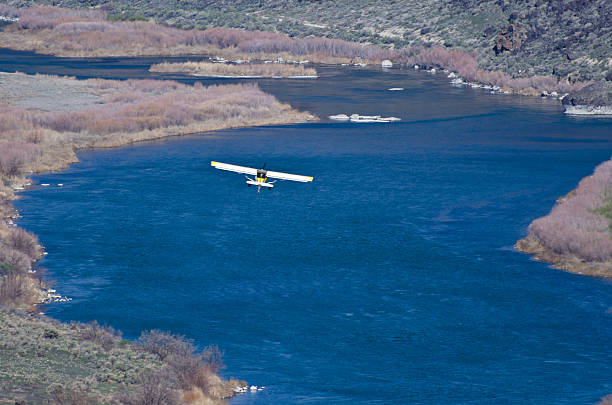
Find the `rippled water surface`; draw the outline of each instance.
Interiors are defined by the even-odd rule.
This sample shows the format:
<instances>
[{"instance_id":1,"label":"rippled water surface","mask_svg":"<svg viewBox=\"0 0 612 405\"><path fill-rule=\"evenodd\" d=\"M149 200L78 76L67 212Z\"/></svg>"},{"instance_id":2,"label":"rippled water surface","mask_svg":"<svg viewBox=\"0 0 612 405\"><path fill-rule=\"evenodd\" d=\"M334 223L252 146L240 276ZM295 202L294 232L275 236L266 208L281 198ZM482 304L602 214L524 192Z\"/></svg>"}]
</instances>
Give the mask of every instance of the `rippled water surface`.
<instances>
[{"instance_id":1,"label":"rippled water surface","mask_svg":"<svg viewBox=\"0 0 612 405\"><path fill-rule=\"evenodd\" d=\"M51 183L50 187L35 187L16 203L22 214L21 225L39 235L49 253L43 263L60 292L75 298L71 303L50 305L46 313L61 320L100 321L121 329L129 337L137 337L143 329L160 328L189 336L201 345L216 344L225 350L226 373L266 387L266 391L238 396L231 404L547 403L590 404L612 391L612 285L606 281L559 272L512 249L515 241L525 235L528 222L547 213L557 198L566 193L612 153L612 121L565 117L557 101L489 94L482 90L450 87L445 76L422 73L321 67L319 80L259 81L262 88L294 106L323 116L340 113L397 115L404 121L394 124L360 124L321 122L302 125L239 129L149 143L113 150L80 152L81 162L63 173L35 176L36 183ZM69 60L0 52L0 69L76 74L85 77L149 77L147 61L135 59ZM243 176L211 169L210 160L257 166L315 176L313 184L281 182L270 192L246 187ZM404 92L389 92L390 87L405 87Z\"/></svg>"}]
</instances>

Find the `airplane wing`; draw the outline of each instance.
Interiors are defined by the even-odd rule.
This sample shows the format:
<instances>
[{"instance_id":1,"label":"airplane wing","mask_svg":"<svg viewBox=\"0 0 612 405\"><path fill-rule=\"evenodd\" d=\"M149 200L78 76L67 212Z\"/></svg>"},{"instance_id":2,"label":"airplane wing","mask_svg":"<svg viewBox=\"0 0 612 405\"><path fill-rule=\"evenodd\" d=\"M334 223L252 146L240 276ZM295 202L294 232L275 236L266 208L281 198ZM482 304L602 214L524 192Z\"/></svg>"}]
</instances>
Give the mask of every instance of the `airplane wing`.
<instances>
[{"instance_id":1,"label":"airplane wing","mask_svg":"<svg viewBox=\"0 0 612 405\"><path fill-rule=\"evenodd\" d=\"M313 177L307 176L297 175L279 172L269 171L266 172L267 177L272 178L284 180L288 180L300 182L311 182L313 181Z\"/></svg>"},{"instance_id":2,"label":"airplane wing","mask_svg":"<svg viewBox=\"0 0 612 405\"><path fill-rule=\"evenodd\" d=\"M257 169L253 168L251 168L229 164L212 161L211 162L211 166L212 166L218 169L223 170L246 174L255 176L257 173Z\"/></svg>"}]
</instances>

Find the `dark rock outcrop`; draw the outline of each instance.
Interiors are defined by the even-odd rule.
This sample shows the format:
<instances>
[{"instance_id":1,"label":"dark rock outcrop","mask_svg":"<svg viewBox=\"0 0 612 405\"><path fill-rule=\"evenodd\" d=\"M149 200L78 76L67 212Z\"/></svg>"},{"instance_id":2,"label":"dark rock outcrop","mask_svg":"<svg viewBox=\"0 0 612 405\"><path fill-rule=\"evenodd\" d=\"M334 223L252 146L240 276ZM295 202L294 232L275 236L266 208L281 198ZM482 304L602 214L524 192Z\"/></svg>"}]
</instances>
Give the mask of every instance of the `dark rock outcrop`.
<instances>
[{"instance_id":1,"label":"dark rock outcrop","mask_svg":"<svg viewBox=\"0 0 612 405\"><path fill-rule=\"evenodd\" d=\"M612 106L612 84L602 80L593 83L570 95L566 96L563 100L563 106L579 106L583 105L596 106Z\"/></svg>"},{"instance_id":2,"label":"dark rock outcrop","mask_svg":"<svg viewBox=\"0 0 612 405\"><path fill-rule=\"evenodd\" d=\"M527 31L526 29L515 24L511 24L507 27L502 29L502 31L496 36L495 41L495 45L494 49L497 55L504 52L514 52L519 50L527 39Z\"/></svg>"}]
</instances>

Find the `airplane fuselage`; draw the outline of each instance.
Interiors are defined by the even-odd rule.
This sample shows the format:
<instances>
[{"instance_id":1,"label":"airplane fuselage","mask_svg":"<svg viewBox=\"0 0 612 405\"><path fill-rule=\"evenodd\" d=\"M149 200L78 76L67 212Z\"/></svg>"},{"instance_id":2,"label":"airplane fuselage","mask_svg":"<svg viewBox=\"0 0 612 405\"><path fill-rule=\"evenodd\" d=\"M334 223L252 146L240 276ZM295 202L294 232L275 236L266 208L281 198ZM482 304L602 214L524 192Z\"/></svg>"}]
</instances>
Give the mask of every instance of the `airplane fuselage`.
<instances>
[{"instance_id":1,"label":"airplane fuselage","mask_svg":"<svg viewBox=\"0 0 612 405\"><path fill-rule=\"evenodd\" d=\"M273 184L259 179L253 180L250 179L245 182L250 186L252 185L256 186L261 187L273 188L274 186Z\"/></svg>"},{"instance_id":2,"label":"airplane fuselage","mask_svg":"<svg viewBox=\"0 0 612 405\"><path fill-rule=\"evenodd\" d=\"M274 187L275 186L271 183L267 182L267 171L263 169L258 169L257 172L256 176L254 180L248 178L246 182L248 186L254 185L258 187L258 189L262 187L266 187L270 189Z\"/></svg>"}]
</instances>

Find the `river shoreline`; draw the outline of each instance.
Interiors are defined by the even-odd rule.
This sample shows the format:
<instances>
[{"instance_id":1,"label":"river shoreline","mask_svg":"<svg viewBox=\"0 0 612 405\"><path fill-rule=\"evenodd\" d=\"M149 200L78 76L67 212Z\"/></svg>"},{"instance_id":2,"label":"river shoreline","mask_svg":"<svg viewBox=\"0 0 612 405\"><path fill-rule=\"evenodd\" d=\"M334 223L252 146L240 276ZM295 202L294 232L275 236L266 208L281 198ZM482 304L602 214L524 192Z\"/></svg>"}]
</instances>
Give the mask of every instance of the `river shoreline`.
<instances>
[{"instance_id":1,"label":"river shoreline","mask_svg":"<svg viewBox=\"0 0 612 405\"><path fill-rule=\"evenodd\" d=\"M556 269L575 274L601 278L612 279L612 261L600 262L590 262L583 259L576 255L568 254L561 254L546 246L536 237L531 234L526 237L516 242L515 247L519 252L532 255L534 260L544 262L549 264Z\"/></svg>"},{"instance_id":2,"label":"river shoreline","mask_svg":"<svg viewBox=\"0 0 612 405\"><path fill-rule=\"evenodd\" d=\"M215 55L217 59L232 60L278 60L289 61L293 59L307 60L312 63L346 65L369 65L399 66L406 68L445 69L469 82L485 86L496 86L508 93L533 96L573 93L589 85L591 81L580 81L570 74L565 78L549 76L516 76L500 71L488 71L479 68L477 59L473 54L460 50L440 47L387 49L377 46L335 39L321 38L293 38L277 33L220 28L213 28L206 30L183 30L149 22L111 22L101 10L73 10L54 7L32 7L28 9L6 9L17 20L0 32L0 37L5 47L18 50L29 50L59 56L84 57L155 56L194 56Z\"/></svg>"},{"instance_id":3,"label":"river shoreline","mask_svg":"<svg viewBox=\"0 0 612 405\"><path fill-rule=\"evenodd\" d=\"M114 81L78 80L71 78L41 75L30 76L18 73L1 73L0 90L5 100L3 126L0 136L0 292L0 319L9 318L14 325L21 325L33 336L32 347L38 347L37 338L46 342L39 356L55 363L55 353L65 349L55 344L55 339L76 341L93 333L95 349L103 359L111 355L108 348L125 347L124 361L140 356L139 351L122 342L116 333L97 329L96 325L83 325L76 334L67 326L37 313L40 306L56 301L70 301L52 288L37 264L47 252L35 236L18 227L19 214L10 202L19 198L19 193L32 186L30 175L60 171L79 161L75 152L88 149L117 148L139 142L212 132L223 129L294 124L316 120L311 114L297 111L252 86L231 85L203 87L178 85L166 80L162 89L144 80L131 82L134 87L130 90L122 83ZM81 135L72 128L69 133L62 132L54 121L38 126L50 115L60 119L74 109L82 109L90 105L91 110L83 110L91 117L101 106L118 98L122 100L118 108L123 108L135 99L137 93L128 94L139 89L146 91L154 89L152 93L145 96L147 107L160 96L171 106L171 96L186 97L194 96L193 92L212 92L213 102L223 108L243 112L221 120L200 118L180 125L173 125L119 134L99 132L100 136L94 137L85 130ZM189 345L190 354L182 360L196 368L188 379L179 383L191 389L176 390L172 378L166 376L165 389L172 398L203 400L216 404L225 404L224 399L246 390L246 383L238 380L222 380L217 374L218 369L201 362L206 358ZM145 398L148 378L156 379L169 371L158 367L146 372L135 366L133 373L118 376L96 375L94 380L83 383L78 380L71 386L69 378L58 363L57 369L47 376L58 383L50 388L45 381L35 381L34 385L53 390L55 398L66 397L68 392L78 392L84 397L108 398L98 392L96 380L101 383L118 382L130 385L128 396L141 395ZM7 381L28 373L29 357L19 354L12 357L12 371ZM239 103L248 103L252 96L260 105L258 113L250 114L248 110L233 107L232 93L238 96ZM17 350L13 340L0 343L7 351ZM38 121L26 124L14 116L29 118L39 116ZM12 398L39 398L25 389L26 395L17 395ZM174 338L178 345L191 344L182 337ZM28 312L6 312L7 307ZM9 386L6 393L15 393L15 386ZM44 95L36 96L42 89L46 89ZM118 373L113 367L107 373ZM179 367L170 362L168 368ZM106 340L97 341L99 334ZM178 96L171 92L179 90Z\"/></svg>"},{"instance_id":4,"label":"river shoreline","mask_svg":"<svg viewBox=\"0 0 612 405\"><path fill-rule=\"evenodd\" d=\"M534 256L535 260L549 263L555 268L577 274L612 279L612 238L609 233L612 228L612 202L609 192L612 181L612 159L597 165L593 174L582 179L579 183L578 187L559 199L549 214L533 221L528 227L529 235L515 243L516 250Z\"/></svg>"}]
</instances>

